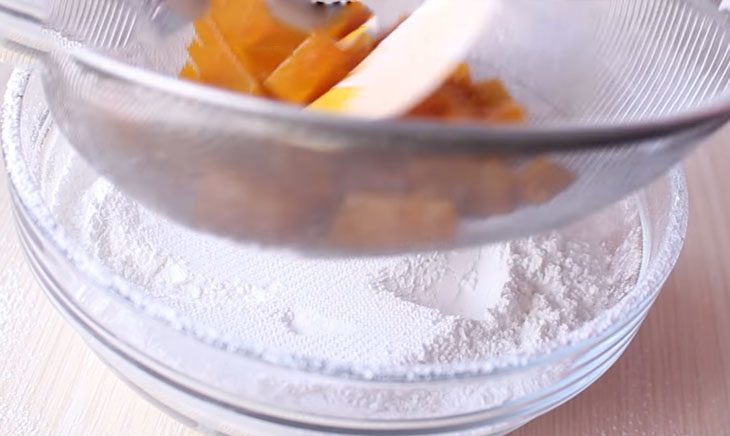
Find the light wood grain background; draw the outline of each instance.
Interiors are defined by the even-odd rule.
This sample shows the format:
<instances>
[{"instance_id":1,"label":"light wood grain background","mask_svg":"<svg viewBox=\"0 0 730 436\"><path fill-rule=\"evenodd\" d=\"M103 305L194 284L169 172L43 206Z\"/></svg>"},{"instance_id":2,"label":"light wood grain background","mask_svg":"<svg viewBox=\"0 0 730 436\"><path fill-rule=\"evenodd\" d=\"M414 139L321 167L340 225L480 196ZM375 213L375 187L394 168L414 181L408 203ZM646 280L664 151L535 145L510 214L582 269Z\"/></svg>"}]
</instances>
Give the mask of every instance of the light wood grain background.
<instances>
[{"instance_id":1,"label":"light wood grain background","mask_svg":"<svg viewBox=\"0 0 730 436\"><path fill-rule=\"evenodd\" d=\"M676 270L641 331L624 356L603 378L574 400L516 432L520 436L547 435L698 435L707 436L730 435L730 268L730 137L730 127L713 139L687 163L691 195L691 220L685 249ZM14 235L5 182L0 180L0 435L191 435L195 433L157 410L119 381L85 346L48 303L31 276ZM0 85L8 72L0 71Z\"/></svg>"}]
</instances>

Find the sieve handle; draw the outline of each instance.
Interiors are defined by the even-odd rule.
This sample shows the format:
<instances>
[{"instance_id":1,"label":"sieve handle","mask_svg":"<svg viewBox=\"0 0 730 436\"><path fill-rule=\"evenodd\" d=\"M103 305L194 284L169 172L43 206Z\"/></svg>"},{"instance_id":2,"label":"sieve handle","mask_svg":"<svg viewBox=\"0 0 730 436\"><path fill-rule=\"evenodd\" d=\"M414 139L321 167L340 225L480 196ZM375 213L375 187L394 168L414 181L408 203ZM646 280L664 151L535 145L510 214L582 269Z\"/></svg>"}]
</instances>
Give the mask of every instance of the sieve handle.
<instances>
[{"instance_id":1,"label":"sieve handle","mask_svg":"<svg viewBox=\"0 0 730 436\"><path fill-rule=\"evenodd\" d=\"M47 10L47 0L0 0L0 63L8 63L12 65L30 64L34 62L37 56L50 50L52 43L43 30L43 25Z\"/></svg>"}]
</instances>

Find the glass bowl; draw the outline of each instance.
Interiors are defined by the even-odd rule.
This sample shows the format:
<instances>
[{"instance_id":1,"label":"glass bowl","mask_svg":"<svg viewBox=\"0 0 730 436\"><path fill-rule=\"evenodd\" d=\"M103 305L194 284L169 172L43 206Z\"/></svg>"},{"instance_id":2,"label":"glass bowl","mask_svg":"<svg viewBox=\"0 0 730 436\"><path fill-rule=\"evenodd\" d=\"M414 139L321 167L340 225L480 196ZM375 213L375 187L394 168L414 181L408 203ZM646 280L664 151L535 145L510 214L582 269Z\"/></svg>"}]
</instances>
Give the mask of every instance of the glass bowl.
<instances>
[{"instance_id":1,"label":"glass bowl","mask_svg":"<svg viewBox=\"0 0 730 436\"><path fill-rule=\"evenodd\" d=\"M150 292L92 256L71 230L77 217L60 218L52 212L43 179L38 173L38 157L58 158L56 152L43 154L64 141L50 117L38 73L16 69L8 85L3 114L3 146L18 231L33 270L49 298L97 354L126 382L169 413L200 429L231 434L372 434L397 435L420 434L505 434L575 396L603 374L621 355L639 328L677 260L686 232L688 202L685 182L681 170L674 170L640 193L593 216L582 224L587 229L622 225L606 218L617 208L634 208L641 233L642 259L635 286L624 298L582 327L536 351L448 363L413 363L405 365L374 365L367 362L347 362L278 349L263 342L253 343L220 332L214 322L205 323L167 302L166 291Z\"/></svg>"}]
</instances>

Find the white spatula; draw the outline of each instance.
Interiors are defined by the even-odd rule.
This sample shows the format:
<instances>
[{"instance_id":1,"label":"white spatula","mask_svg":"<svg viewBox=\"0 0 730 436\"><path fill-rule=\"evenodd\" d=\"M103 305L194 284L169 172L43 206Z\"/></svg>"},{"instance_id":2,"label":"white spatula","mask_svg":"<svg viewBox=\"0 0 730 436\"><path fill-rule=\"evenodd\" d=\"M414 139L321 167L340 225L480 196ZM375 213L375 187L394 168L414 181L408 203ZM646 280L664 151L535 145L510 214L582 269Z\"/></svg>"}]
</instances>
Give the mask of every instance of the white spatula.
<instances>
[{"instance_id":1,"label":"white spatula","mask_svg":"<svg viewBox=\"0 0 730 436\"><path fill-rule=\"evenodd\" d=\"M322 110L376 119L402 115L437 89L464 59L476 40L483 34L494 14L495 3L488 0L428 0L419 7L394 31L345 79L311 105L310 109Z\"/></svg>"}]
</instances>

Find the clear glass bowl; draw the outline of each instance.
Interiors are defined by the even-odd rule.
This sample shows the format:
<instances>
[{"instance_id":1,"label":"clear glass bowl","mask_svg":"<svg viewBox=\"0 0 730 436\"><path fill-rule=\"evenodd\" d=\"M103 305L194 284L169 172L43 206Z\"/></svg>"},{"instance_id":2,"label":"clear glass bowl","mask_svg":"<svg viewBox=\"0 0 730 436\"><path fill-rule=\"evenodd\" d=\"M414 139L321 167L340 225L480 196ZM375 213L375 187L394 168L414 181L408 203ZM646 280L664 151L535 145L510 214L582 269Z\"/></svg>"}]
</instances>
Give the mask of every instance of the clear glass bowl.
<instances>
[{"instance_id":1,"label":"clear glass bowl","mask_svg":"<svg viewBox=\"0 0 730 436\"><path fill-rule=\"evenodd\" d=\"M35 274L52 302L82 336L121 378L167 411L199 428L233 434L503 434L572 398L603 374L621 355L640 326L675 263L682 246L687 224L687 192L682 172L676 169L627 202L637 209L642 222L643 263L636 287L614 307L594 319L590 331L578 329L561 342L550 343L543 352L448 364L419 364L383 367L337 362L273 350L264 346L232 341L204 324L189 320L91 257L51 211L44 198L41 178L29 163L58 136L47 107L38 74L25 70L16 70L9 84L4 107L3 146L19 234ZM452 398L448 405L440 399Z\"/></svg>"}]
</instances>

